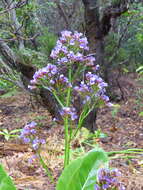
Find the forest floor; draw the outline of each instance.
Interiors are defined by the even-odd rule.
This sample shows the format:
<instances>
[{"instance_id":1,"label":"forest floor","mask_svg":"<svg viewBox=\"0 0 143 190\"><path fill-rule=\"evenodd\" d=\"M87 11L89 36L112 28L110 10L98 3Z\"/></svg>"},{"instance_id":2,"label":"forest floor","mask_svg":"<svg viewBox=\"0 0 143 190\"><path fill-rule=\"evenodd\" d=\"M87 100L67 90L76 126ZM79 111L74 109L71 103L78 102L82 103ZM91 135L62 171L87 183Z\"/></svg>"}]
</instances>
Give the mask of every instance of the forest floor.
<instances>
[{"instance_id":1,"label":"forest floor","mask_svg":"<svg viewBox=\"0 0 143 190\"><path fill-rule=\"evenodd\" d=\"M53 123L49 114L45 109L41 107L33 109L30 104L30 97L26 94L22 92L20 92L10 97L0 98L0 129L6 129L11 130L21 128L27 123L33 121L37 122L39 127L39 134L47 139L47 144L43 147L42 154L45 159L55 179L55 183L61 171L63 164L63 150L64 146L63 133L63 129L61 125L57 125ZM143 148L143 116L139 116L140 109L136 101L137 100L136 96L132 94L132 96L128 96L121 103L119 101L120 107L115 115L111 109L112 108L104 108L99 111L97 122L97 126L102 130L102 132L108 134L107 138L93 140L95 144L97 143L106 151L120 150L132 148ZM0 135L0 161L8 172L11 177L13 178L18 190L55 190L55 184L51 184L45 174L43 169L39 165L36 159L32 165L27 160L34 154L29 146L24 144L18 139L11 139L7 141ZM118 168L122 173L122 180L125 185L127 190L143 190L143 156L132 159L127 158L125 159L115 159L111 161L111 165ZM78 141L75 146L75 149L79 147Z\"/></svg>"}]
</instances>

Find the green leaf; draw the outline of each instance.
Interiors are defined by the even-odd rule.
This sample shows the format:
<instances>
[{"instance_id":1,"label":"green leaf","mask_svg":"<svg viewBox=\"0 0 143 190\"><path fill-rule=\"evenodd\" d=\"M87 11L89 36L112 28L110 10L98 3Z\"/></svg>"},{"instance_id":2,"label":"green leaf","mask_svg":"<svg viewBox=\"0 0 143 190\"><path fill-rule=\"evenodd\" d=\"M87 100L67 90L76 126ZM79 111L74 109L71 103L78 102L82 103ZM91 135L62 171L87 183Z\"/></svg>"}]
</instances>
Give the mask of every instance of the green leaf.
<instances>
[{"instance_id":1,"label":"green leaf","mask_svg":"<svg viewBox=\"0 0 143 190\"><path fill-rule=\"evenodd\" d=\"M9 133L7 129L3 129L3 131L5 134L9 134Z\"/></svg>"},{"instance_id":2,"label":"green leaf","mask_svg":"<svg viewBox=\"0 0 143 190\"><path fill-rule=\"evenodd\" d=\"M143 116L143 112L141 112L140 111L139 116Z\"/></svg>"},{"instance_id":3,"label":"green leaf","mask_svg":"<svg viewBox=\"0 0 143 190\"><path fill-rule=\"evenodd\" d=\"M104 138L108 137L108 135L104 133L100 133L99 138Z\"/></svg>"},{"instance_id":4,"label":"green leaf","mask_svg":"<svg viewBox=\"0 0 143 190\"><path fill-rule=\"evenodd\" d=\"M75 160L65 168L58 181L58 183L56 189L57 190L94 190L94 186L96 182L96 179L97 171L100 167L107 166L108 162L108 158L106 153L101 149L100 148L96 148L86 154L86 155Z\"/></svg>"},{"instance_id":5,"label":"green leaf","mask_svg":"<svg viewBox=\"0 0 143 190\"><path fill-rule=\"evenodd\" d=\"M0 130L0 135L5 135L5 133L1 131Z\"/></svg>"},{"instance_id":6,"label":"green leaf","mask_svg":"<svg viewBox=\"0 0 143 190\"><path fill-rule=\"evenodd\" d=\"M7 141L10 139L10 135L9 134L5 134L4 136Z\"/></svg>"},{"instance_id":7,"label":"green leaf","mask_svg":"<svg viewBox=\"0 0 143 190\"><path fill-rule=\"evenodd\" d=\"M16 188L13 183L11 179L7 174L3 168L1 164L0 165L0 190L16 190Z\"/></svg>"},{"instance_id":8,"label":"green leaf","mask_svg":"<svg viewBox=\"0 0 143 190\"><path fill-rule=\"evenodd\" d=\"M13 89L13 90L6 93L0 96L2 98L8 98L13 96L17 94L19 92L15 89Z\"/></svg>"},{"instance_id":9,"label":"green leaf","mask_svg":"<svg viewBox=\"0 0 143 190\"><path fill-rule=\"evenodd\" d=\"M21 132L22 129L17 129L10 131L10 134L17 133Z\"/></svg>"},{"instance_id":10,"label":"green leaf","mask_svg":"<svg viewBox=\"0 0 143 190\"><path fill-rule=\"evenodd\" d=\"M140 66L137 70L136 68L136 72L141 72L143 70L143 66Z\"/></svg>"}]
</instances>

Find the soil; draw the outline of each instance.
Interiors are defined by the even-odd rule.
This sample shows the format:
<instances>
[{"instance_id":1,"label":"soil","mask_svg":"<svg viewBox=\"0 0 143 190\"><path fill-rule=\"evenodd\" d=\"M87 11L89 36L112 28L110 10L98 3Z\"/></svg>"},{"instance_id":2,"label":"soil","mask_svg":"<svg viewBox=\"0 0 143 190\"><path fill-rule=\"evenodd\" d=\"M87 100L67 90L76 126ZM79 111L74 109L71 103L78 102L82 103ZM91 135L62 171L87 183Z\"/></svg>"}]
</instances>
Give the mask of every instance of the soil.
<instances>
[{"instance_id":1,"label":"soil","mask_svg":"<svg viewBox=\"0 0 143 190\"><path fill-rule=\"evenodd\" d=\"M0 98L0 129L6 129L10 130L22 128L28 122L34 121L38 123L39 128L38 128L40 136L46 138L47 143L42 150L42 155L47 162L55 180L55 184L51 184L43 169L36 159L32 164L27 161L33 154L32 150L29 145L22 143L19 138L14 139L12 138L8 141L5 140L3 136L0 136L0 162L2 163L9 174L13 178L18 190L54 190L57 179L61 172L63 165L63 151L64 147L63 132L63 127L53 122L48 112L42 107L32 108L31 104L32 102L28 94L21 92L19 92L13 96L5 98ZM132 148L143 148L143 116L139 116L139 112L142 112L142 107L138 105L136 101L137 99L135 95L137 88L136 91L126 97L123 101L118 103L120 106L118 110L114 111L110 108L104 108L100 110L98 114L97 125L102 131L102 132L107 134L106 138L96 138L92 140L101 146L105 151L122 150ZM135 158L116 158L111 161L111 167L117 167L122 173L122 181L125 185L127 190L143 190L143 153L140 157L137 154ZM80 145L78 143L74 148L76 148ZM140 101L139 105L141 105Z\"/></svg>"}]
</instances>

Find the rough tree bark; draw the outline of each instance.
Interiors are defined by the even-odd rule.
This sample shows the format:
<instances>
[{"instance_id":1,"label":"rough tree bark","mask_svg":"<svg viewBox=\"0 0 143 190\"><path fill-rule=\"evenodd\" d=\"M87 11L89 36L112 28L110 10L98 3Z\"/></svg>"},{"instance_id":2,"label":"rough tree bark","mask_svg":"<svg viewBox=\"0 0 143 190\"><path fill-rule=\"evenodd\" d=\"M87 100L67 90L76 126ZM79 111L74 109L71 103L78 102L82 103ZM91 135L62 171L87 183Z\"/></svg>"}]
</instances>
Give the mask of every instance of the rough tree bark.
<instances>
[{"instance_id":1,"label":"rough tree bark","mask_svg":"<svg viewBox=\"0 0 143 190\"><path fill-rule=\"evenodd\" d=\"M112 19L115 19L128 10L128 0L120 0L115 2L111 5L107 7L106 7L101 11L98 0L82 0L85 10L85 23L86 35L88 39L90 48L90 52L96 54L96 64L100 64L100 73L103 78L109 85L110 86L109 82L108 67L108 63L105 63L104 58L104 51L105 47L104 40L105 36L108 35L109 32L111 28L111 23ZM89 119L87 124L90 123L90 128L93 132L96 128L96 116L98 111L99 110L95 108L90 114L88 118ZM111 90L109 87L108 91L109 95Z\"/></svg>"},{"instance_id":2,"label":"rough tree bark","mask_svg":"<svg viewBox=\"0 0 143 190\"><path fill-rule=\"evenodd\" d=\"M96 64L99 64L101 68L101 74L105 81L108 82L108 77L107 73L108 63L105 63L104 60L104 39L106 35L108 35L109 32L111 28L111 19L113 18L115 19L128 10L128 0L121 0L117 1L111 5L105 8L101 11L98 3L98 0L82 0L83 3L85 8L85 18L86 30L86 34L88 38L90 46L90 50L93 54L94 51L96 54Z\"/></svg>"}]
</instances>

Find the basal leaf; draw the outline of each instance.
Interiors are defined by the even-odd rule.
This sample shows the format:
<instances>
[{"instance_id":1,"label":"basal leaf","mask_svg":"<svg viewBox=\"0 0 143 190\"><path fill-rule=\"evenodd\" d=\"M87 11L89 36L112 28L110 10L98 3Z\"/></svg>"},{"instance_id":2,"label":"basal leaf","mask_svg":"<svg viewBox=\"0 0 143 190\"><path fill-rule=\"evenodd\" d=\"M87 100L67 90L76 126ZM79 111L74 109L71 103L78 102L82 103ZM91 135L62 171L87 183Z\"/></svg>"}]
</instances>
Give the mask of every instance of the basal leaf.
<instances>
[{"instance_id":1,"label":"basal leaf","mask_svg":"<svg viewBox=\"0 0 143 190\"><path fill-rule=\"evenodd\" d=\"M0 190L16 190L16 188L13 183L11 179L7 174L3 168L1 164L0 165Z\"/></svg>"},{"instance_id":2,"label":"basal leaf","mask_svg":"<svg viewBox=\"0 0 143 190\"><path fill-rule=\"evenodd\" d=\"M58 182L56 189L57 190L94 190L94 186L96 182L96 180L97 170L101 167L108 164L108 158L106 154L102 149L96 148L89 152L84 156L75 160L68 165L65 169L59 179Z\"/></svg>"}]
</instances>

